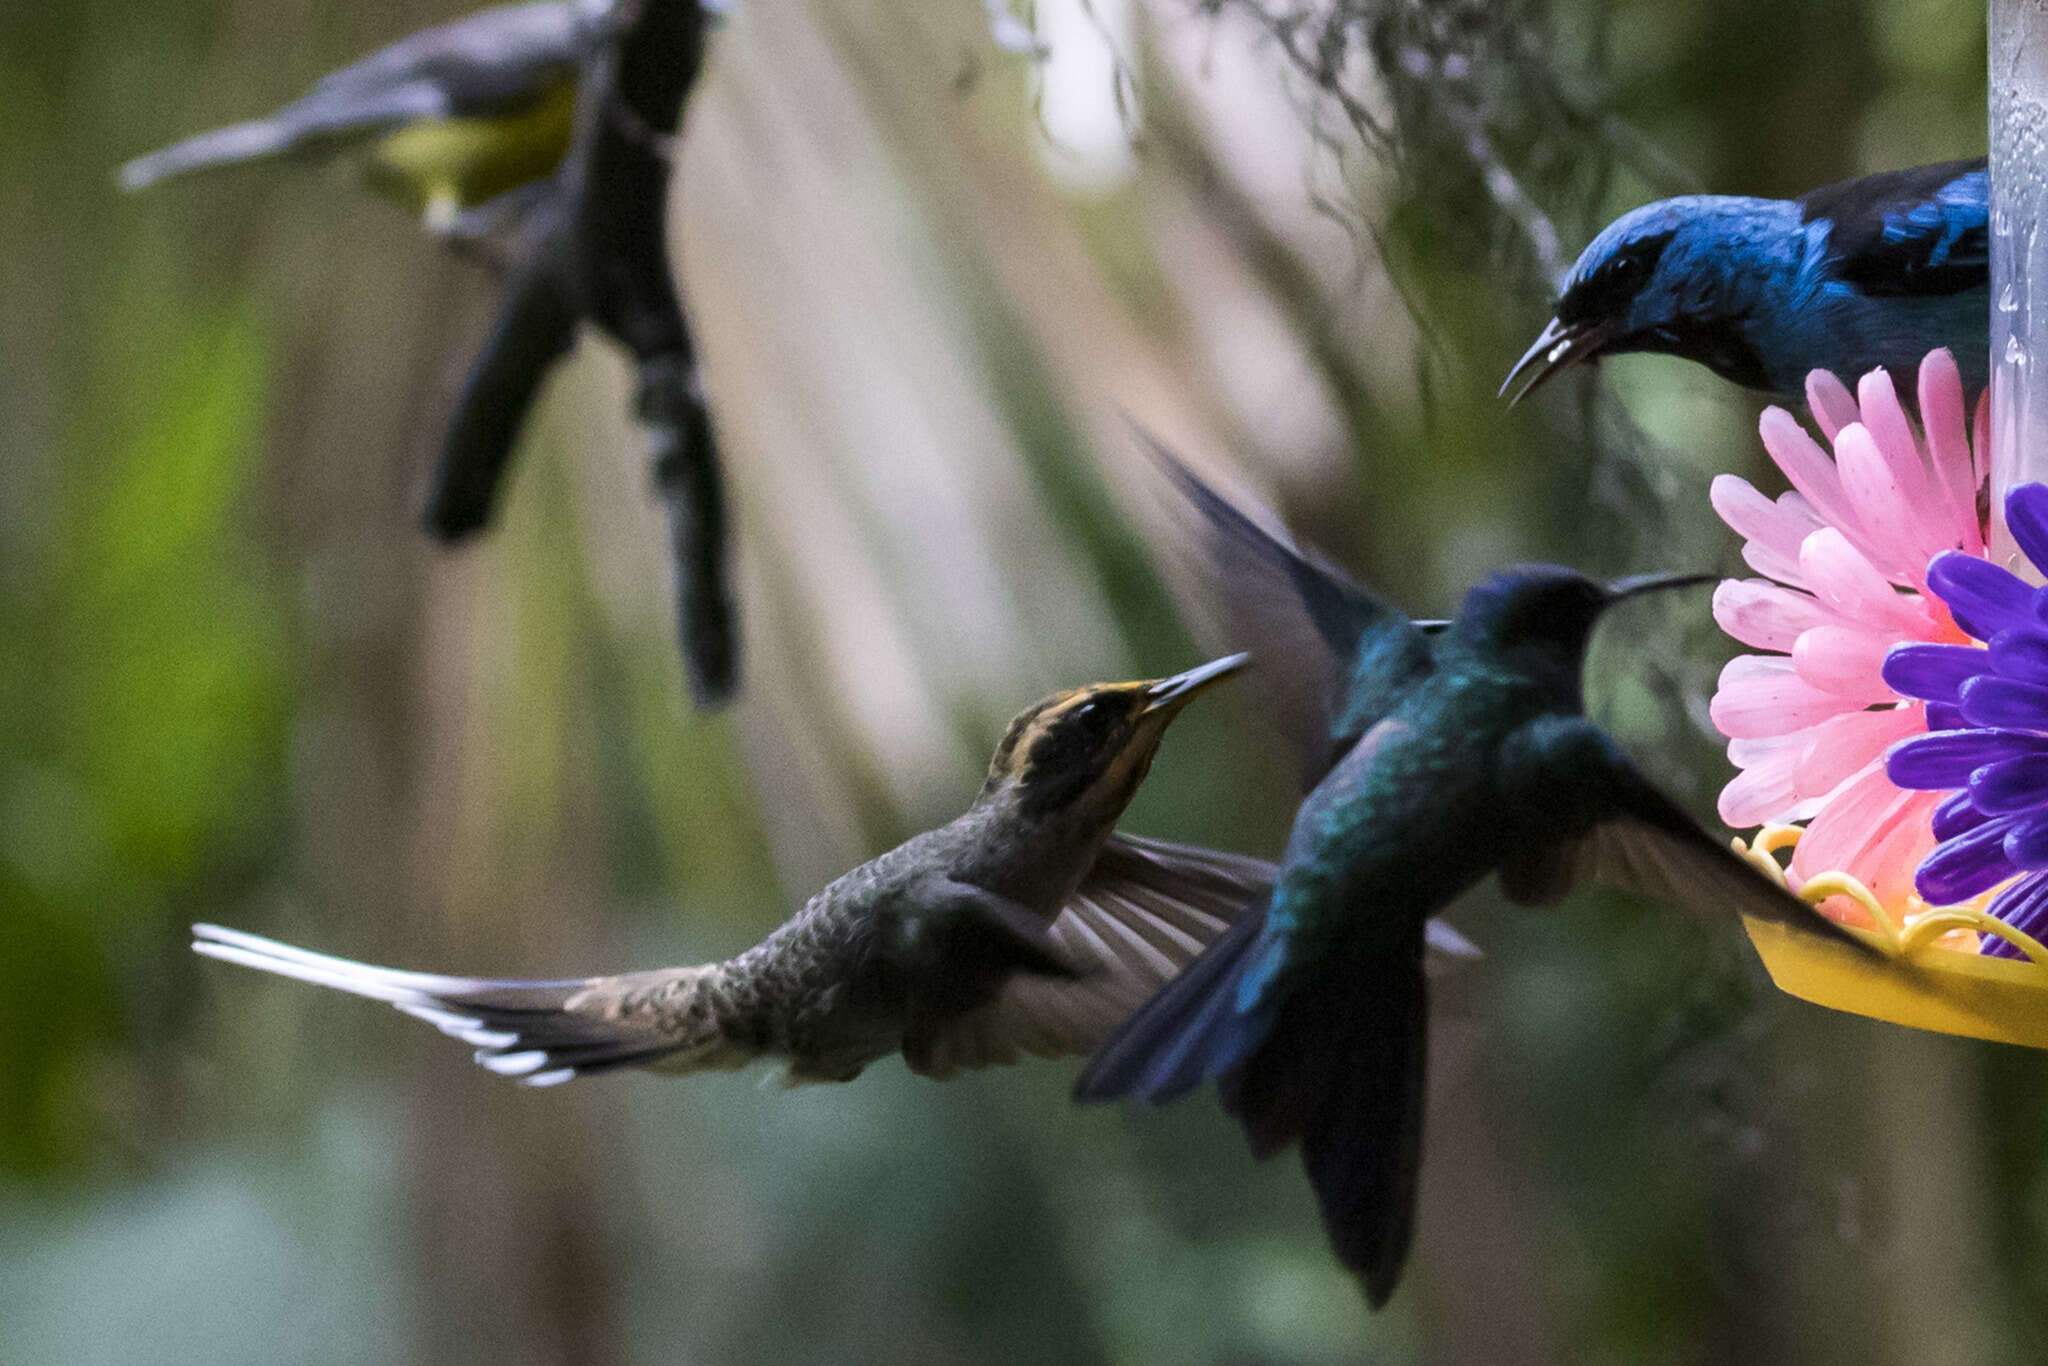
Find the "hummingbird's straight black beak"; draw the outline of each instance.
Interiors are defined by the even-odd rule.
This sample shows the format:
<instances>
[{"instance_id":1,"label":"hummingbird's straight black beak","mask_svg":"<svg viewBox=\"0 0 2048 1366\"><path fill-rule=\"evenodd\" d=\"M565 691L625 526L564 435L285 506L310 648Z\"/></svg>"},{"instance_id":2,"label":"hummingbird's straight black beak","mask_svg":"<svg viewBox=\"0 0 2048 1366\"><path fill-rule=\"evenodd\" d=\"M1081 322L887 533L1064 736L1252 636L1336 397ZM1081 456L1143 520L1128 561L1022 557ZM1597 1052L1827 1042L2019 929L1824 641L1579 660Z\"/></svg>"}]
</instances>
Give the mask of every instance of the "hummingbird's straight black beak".
<instances>
[{"instance_id":1,"label":"hummingbird's straight black beak","mask_svg":"<svg viewBox=\"0 0 2048 1366\"><path fill-rule=\"evenodd\" d=\"M1622 600L1654 592L1698 586L1718 582L1722 576L1715 574L1692 574L1653 573L1629 576L1615 581L1607 587L1607 607Z\"/></svg>"},{"instance_id":2,"label":"hummingbird's straight black beak","mask_svg":"<svg viewBox=\"0 0 2048 1366\"><path fill-rule=\"evenodd\" d=\"M1214 660L1152 684L1145 692L1146 705L1140 715L1148 715L1167 708L1177 709L1201 691L1242 669L1250 660L1250 654L1239 653Z\"/></svg>"},{"instance_id":3,"label":"hummingbird's straight black beak","mask_svg":"<svg viewBox=\"0 0 2048 1366\"><path fill-rule=\"evenodd\" d=\"M1596 356L1611 339L1612 327L1602 324L1566 324L1554 317L1509 372L1497 394L1507 398L1510 406L1517 404L1565 369ZM1526 373L1529 377L1514 394L1509 392Z\"/></svg>"}]
</instances>

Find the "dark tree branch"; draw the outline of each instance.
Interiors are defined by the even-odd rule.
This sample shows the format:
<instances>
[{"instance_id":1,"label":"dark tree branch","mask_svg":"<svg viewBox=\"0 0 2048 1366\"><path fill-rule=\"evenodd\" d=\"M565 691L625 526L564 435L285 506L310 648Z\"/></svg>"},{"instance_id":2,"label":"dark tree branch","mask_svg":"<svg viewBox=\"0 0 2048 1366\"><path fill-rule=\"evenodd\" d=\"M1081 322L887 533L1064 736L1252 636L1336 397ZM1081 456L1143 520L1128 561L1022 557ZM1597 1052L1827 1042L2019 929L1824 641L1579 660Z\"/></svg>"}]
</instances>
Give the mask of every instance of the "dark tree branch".
<instances>
[{"instance_id":1,"label":"dark tree branch","mask_svg":"<svg viewBox=\"0 0 2048 1366\"><path fill-rule=\"evenodd\" d=\"M430 533L449 544L459 542L486 527L524 420L547 373L573 347L581 311L554 263L560 249L554 240L565 236L570 223L562 203L552 198L533 209L525 226L530 247L512 263L503 281L498 315L468 374L445 431L439 465L423 517Z\"/></svg>"},{"instance_id":2,"label":"dark tree branch","mask_svg":"<svg viewBox=\"0 0 2048 1366\"><path fill-rule=\"evenodd\" d=\"M638 418L650 431L655 485L671 512L680 638L690 690L699 706L718 706L729 698L738 680L737 627L727 583L726 522L714 427L703 398L692 334L674 280L666 233L673 149L687 99L702 68L708 18L697 0L624 0L580 72L576 130L569 154L545 194L525 213L506 279L498 321L475 364L448 430L426 520L443 540L460 540L487 524L523 420L547 371L568 350L579 322L587 321L628 349L638 363Z\"/></svg>"}]
</instances>

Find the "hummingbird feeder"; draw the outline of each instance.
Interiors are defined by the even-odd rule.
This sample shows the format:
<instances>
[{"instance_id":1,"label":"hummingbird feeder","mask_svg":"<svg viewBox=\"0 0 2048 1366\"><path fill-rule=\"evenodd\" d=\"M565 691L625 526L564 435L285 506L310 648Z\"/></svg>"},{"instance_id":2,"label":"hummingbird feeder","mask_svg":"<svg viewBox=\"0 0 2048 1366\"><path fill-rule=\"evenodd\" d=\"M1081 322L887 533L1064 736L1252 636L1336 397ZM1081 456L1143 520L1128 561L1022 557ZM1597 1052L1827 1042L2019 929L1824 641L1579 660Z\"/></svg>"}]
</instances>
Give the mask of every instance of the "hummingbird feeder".
<instances>
[{"instance_id":1,"label":"hummingbird feeder","mask_svg":"<svg viewBox=\"0 0 2048 1366\"><path fill-rule=\"evenodd\" d=\"M1741 772L1720 797L1723 820L1758 832L1735 852L1878 953L1861 953L1831 933L1745 918L1746 932L1777 987L1829 1008L1932 1031L2048 1049L2048 912L2048 870L2033 853L2033 829L2048 829L2048 797L2000 778L2048 767L2048 719L1989 705L2048 682L2040 660L2014 678L2014 653L2048 632L2039 534L2030 557L2011 519L2048 505L2048 490L2008 501L2014 490L2048 479L2048 379L2033 354L2048 344L2048 312L2037 328L2035 303L2048 304L2048 170L2037 130L2048 125L2048 10L2024 0L1993 0L1989 7L1991 223L1991 388L1968 427L1952 361L1930 354L1919 375L1918 433L1882 372L1862 377L1856 394L1820 372L1808 382L1809 413L1834 448L1831 462L1788 412L1772 409L1761 425L1766 446L1798 491L1772 501L1732 475L1715 480L1714 508L1745 540L1744 557L1763 579L1729 580L1715 596L1715 618L1728 633L1765 653L1741 655L1725 669L1711 711Z\"/></svg>"}]
</instances>

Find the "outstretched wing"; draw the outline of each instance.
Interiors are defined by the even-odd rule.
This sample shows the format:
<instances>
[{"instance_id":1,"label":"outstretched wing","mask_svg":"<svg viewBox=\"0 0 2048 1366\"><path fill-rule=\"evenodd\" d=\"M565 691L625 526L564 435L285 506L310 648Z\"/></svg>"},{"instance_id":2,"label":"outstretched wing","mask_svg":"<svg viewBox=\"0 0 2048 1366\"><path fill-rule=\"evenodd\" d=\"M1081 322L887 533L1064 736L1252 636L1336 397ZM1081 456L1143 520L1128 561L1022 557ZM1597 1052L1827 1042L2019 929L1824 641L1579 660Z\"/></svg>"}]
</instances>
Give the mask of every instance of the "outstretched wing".
<instances>
[{"instance_id":1,"label":"outstretched wing","mask_svg":"<svg viewBox=\"0 0 2048 1366\"><path fill-rule=\"evenodd\" d=\"M993 1001L954 1019L925 1038L906 1040L905 1055L913 1070L944 1079L958 1069L1015 1063L1021 1055L1060 1057L1091 1053L1234 924L1253 936L1277 874L1276 864L1253 857L1118 833L1107 842L1080 888L1051 925L1047 936L1073 972L1013 975ZM1424 931L1432 965L1479 956L1479 949L1448 924L1432 919Z\"/></svg>"},{"instance_id":2,"label":"outstretched wing","mask_svg":"<svg viewBox=\"0 0 2048 1366\"><path fill-rule=\"evenodd\" d=\"M1400 611L1372 595L1313 549L1297 548L1279 533L1265 529L1206 483L1155 437L1140 428L1137 436L1184 497L1192 513L1192 541L1228 638L1220 644L1251 652L1262 683L1261 699L1298 755L1305 790L1387 710L1370 695L1356 696L1355 678L1370 691L1385 688L1390 707L1395 683L1409 682L1405 667L1424 665L1428 654L1420 631ZM1390 657L1368 669L1359 668L1369 638Z\"/></svg>"},{"instance_id":3,"label":"outstretched wing","mask_svg":"<svg viewBox=\"0 0 2048 1366\"><path fill-rule=\"evenodd\" d=\"M1124 835L1113 835L1082 884L1046 932L1075 972L1057 975L1021 973L1011 976L993 1000L905 1041L905 1058L914 1071L942 1079L959 1069L1013 1063L1023 1054L1056 1058L1090 1052L1144 1000L1173 977L1240 914L1264 904L1276 871L1270 862L1246 856Z\"/></svg>"},{"instance_id":4,"label":"outstretched wing","mask_svg":"<svg viewBox=\"0 0 2048 1366\"><path fill-rule=\"evenodd\" d=\"M1813 191L1801 200L1803 222L1829 221L1828 250L1836 275L1866 294L1881 296L1941 296L1989 287L1989 178L1986 158L1934 164L1850 180Z\"/></svg>"}]
</instances>

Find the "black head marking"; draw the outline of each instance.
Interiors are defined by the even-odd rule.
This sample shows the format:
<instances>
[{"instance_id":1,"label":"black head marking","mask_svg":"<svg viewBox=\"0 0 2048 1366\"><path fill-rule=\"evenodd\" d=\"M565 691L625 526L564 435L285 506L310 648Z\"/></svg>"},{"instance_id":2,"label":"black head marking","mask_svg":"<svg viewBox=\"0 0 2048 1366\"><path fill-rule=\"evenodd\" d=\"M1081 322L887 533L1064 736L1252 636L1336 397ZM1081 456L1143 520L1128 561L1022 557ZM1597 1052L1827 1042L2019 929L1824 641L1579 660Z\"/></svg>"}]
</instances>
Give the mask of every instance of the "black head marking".
<instances>
[{"instance_id":1,"label":"black head marking","mask_svg":"<svg viewBox=\"0 0 2048 1366\"><path fill-rule=\"evenodd\" d=\"M1726 380L1744 388L1767 391L1773 387L1761 353L1747 335L1745 315L1687 315L1633 337L1631 350L1676 354L1698 361Z\"/></svg>"},{"instance_id":2,"label":"black head marking","mask_svg":"<svg viewBox=\"0 0 2048 1366\"><path fill-rule=\"evenodd\" d=\"M1091 789L1128 745L1134 724L1144 705L1144 698L1135 692L1081 693L1040 713L1021 740L1021 750L1012 759L1026 813L1043 815L1069 805Z\"/></svg>"}]
</instances>

